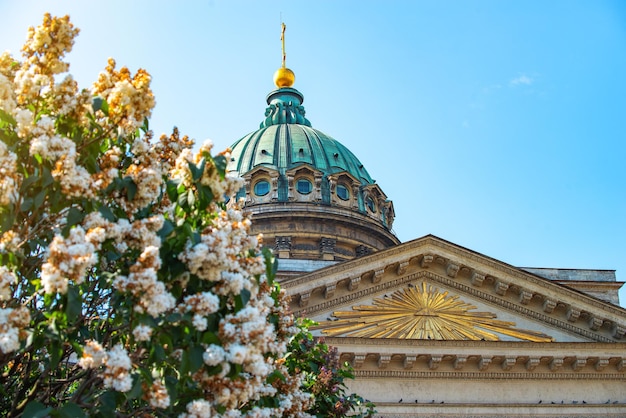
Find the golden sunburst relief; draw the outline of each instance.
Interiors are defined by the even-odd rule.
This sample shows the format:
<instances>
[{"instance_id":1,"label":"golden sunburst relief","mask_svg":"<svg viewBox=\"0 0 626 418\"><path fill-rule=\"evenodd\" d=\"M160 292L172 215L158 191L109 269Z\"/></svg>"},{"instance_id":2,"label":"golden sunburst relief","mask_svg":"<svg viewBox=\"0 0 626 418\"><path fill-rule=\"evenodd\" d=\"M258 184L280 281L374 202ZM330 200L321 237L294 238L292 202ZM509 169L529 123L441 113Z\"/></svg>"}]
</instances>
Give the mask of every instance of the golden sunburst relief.
<instances>
[{"instance_id":1,"label":"golden sunburst relief","mask_svg":"<svg viewBox=\"0 0 626 418\"><path fill-rule=\"evenodd\" d=\"M458 296L451 296L423 282L420 287L411 287L395 291L392 295L374 299L373 305L361 305L352 307L352 311L337 311L333 313L336 320L322 322L314 328L329 336L377 338L424 339L441 340L476 340L499 341L497 333L533 342L552 342L553 338L545 334L531 330L515 329L515 323L496 319L496 315L489 312L469 312L477 307L461 301Z\"/></svg>"}]
</instances>

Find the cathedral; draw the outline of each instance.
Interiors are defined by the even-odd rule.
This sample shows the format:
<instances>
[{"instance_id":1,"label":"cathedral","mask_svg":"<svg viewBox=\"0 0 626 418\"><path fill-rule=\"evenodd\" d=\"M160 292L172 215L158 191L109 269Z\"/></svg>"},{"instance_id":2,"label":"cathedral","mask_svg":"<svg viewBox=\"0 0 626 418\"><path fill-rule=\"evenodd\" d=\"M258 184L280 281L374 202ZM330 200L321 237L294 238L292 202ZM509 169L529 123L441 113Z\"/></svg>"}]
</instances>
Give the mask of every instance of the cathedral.
<instances>
[{"instance_id":1,"label":"cathedral","mask_svg":"<svg viewBox=\"0 0 626 418\"><path fill-rule=\"evenodd\" d=\"M273 78L277 88L267 95L267 106L259 128L234 143L227 171L243 178L246 184L236 196L245 201L244 210L252 216L253 233L263 233L265 245L272 247L278 259L278 280L291 298L291 310L298 316L311 318L320 324L312 331L339 349L341 359L354 365L356 379L349 382L350 389L376 404L379 417L626 417L626 310L619 306L618 291L621 286L612 270L519 268L430 234L401 244L392 230L395 215L393 203L350 150L330 136L314 128L304 112L304 95L294 88L295 74L285 66L284 62Z\"/></svg>"}]
</instances>

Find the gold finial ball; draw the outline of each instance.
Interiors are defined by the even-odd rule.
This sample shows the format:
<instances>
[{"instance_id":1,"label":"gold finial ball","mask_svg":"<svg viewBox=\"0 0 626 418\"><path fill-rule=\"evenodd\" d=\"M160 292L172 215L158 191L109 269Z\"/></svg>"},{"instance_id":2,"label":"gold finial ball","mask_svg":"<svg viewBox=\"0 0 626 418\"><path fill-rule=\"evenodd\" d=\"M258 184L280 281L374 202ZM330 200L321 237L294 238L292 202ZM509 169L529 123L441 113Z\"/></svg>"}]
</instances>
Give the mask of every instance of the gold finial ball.
<instances>
[{"instance_id":1,"label":"gold finial ball","mask_svg":"<svg viewBox=\"0 0 626 418\"><path fill-rule=\"evenodd\" d=\"M279 88L290 87L294 84L295 80L295 75L293 71L285 67L281 67L275 72L273 77L275 85Z\"/></svg>"}]
</instances>

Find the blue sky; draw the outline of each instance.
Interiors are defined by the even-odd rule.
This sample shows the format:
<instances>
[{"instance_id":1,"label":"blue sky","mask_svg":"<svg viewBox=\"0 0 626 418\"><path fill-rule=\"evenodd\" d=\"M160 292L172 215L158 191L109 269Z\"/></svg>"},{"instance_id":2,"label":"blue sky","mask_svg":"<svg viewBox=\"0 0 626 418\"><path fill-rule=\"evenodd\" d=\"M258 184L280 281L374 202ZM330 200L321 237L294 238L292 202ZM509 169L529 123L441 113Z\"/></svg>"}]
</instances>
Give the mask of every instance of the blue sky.
<instances>
[{"instance_id":1,"label":"blue sky","mask_svg":"<svg viewBox=\"0 0 626 418\"><path fill-rule=\"evenodd\" d=\"M295 87L304 93L307 116L314 126L350 147L394 204L397 216L394 229L402 242L431 234L513 265L533 267L616 269L618 281L626 280L626 3L619 1L315 1L111 1L104 2L0 0L0 49L18 53L28 26L40 24L44 11L59 15L69 14L81 31L70 57L71 72L83 87L89 87L110 56L131 69L145 68L152 74L157 106L150 124L157 134L171 131L172 125L199 141L211 138L219 151L258 127L265 111L265 96L273 89L272 74L281 64L280 21L286 21L287 66L296 73ZM626 306L626 288L619 293L622 306Z\"/></svg>"}]
</instances>

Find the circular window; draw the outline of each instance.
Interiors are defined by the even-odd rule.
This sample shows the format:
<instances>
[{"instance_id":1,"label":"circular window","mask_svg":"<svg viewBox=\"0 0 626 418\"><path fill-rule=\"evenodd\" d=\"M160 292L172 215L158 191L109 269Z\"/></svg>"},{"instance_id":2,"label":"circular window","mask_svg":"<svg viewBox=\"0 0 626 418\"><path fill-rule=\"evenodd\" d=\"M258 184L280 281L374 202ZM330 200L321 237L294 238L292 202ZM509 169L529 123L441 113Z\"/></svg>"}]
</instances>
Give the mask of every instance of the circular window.
<instances>
[{"instance_id":1,"label":"circular window","mask_svg":"<svg viewBox=\"0 0 626 418\"><path fill-rule=\"evenodd\" d=\"M366 204L369 210L374 213L376 212L376 205L374 201L371 197L368 197L366 200Z\"/></svg>"},{"instance_id":2,"label":"circular window","mask_svg":"<svg viewBox=\"0 0 626 418\"><path fill-rule=\"evenodd\" d=\"M297 191L302 194L307 194L311 193L312 189L312 184L309 180L305 179L298 179L296 185Z\"/></svg>"},{"instance_id":3,"label":"circular window","mask_svg":"<svg viewBox=\"0 0 626 418\"><path fill-rule=\"evenodd\" d=\"M270 189L270 185L268 181L264 180L259 180L254 186L254 191L255 195L259 196L263 196L268 194Z\"/></svg>"},{"instance_id":4,"label":"circular window","mask_svg":"<svg viewBox=\"0 0 626 418\"><path fill-rule=\"evenodd\" d=\"M341 185L337 185L336 190L336 195L342 200L348 200L350 196L349 191L346 186L339 184Z\"/></svg>"}]
</instances>

